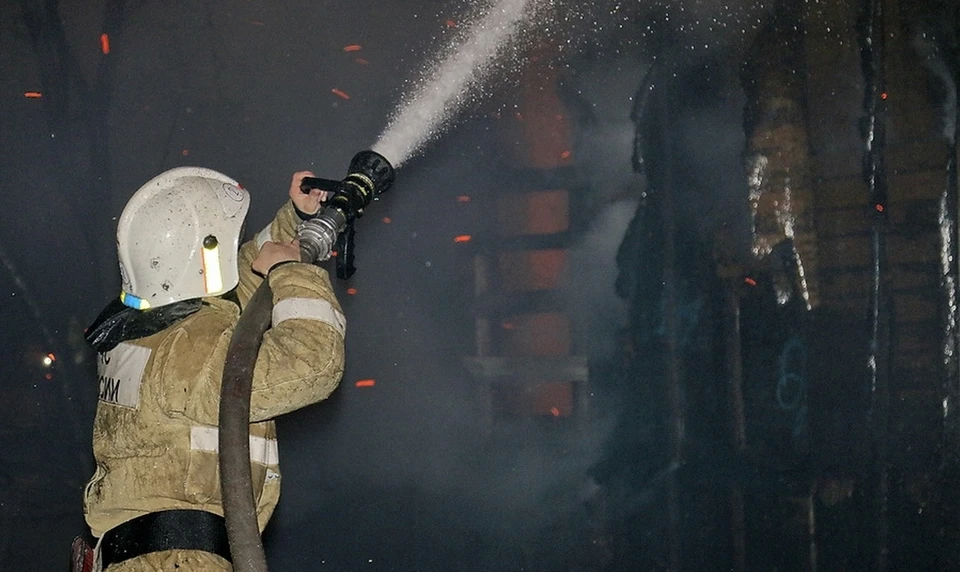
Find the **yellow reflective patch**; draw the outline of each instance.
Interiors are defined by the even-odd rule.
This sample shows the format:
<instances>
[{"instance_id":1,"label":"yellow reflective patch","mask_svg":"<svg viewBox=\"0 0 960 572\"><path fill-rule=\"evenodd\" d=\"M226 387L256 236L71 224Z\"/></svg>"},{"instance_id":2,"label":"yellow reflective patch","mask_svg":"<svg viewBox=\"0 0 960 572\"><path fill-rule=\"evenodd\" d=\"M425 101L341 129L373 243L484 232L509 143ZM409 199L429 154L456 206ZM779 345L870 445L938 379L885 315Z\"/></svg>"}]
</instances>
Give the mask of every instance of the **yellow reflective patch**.
<instances>
[{"instance_id":1,"label":"yellow reflective patch","mask_svg":"<svg viewBox=\"0 0 960 572\"><path fill-rule=\"evenodd\" d=\"M223 287L222 276L220 266L219 245L212 248L202 248L202 255L205 289L208 294L222 291Z\"/></svg>"}]
</instances>

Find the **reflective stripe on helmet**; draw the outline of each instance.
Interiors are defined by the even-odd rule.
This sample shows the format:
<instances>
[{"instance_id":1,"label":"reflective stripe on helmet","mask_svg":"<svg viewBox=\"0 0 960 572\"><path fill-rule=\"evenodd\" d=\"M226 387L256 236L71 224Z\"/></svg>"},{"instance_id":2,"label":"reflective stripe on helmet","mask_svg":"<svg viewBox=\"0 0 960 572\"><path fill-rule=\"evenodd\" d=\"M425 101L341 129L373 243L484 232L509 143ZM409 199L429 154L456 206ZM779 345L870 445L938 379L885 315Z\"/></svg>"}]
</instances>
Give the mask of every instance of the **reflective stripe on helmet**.
<instances>
[{"instance_id":1,"label":"reflective stripe on helmet","mask_svg":"<svg viewBox=\"0 0 960 572\"><path fill-rule=\"evenodd\" d=\"M280 301L273 307L272 319L273 327L288 319L307 319L321 321L330 325L343 336L345 335L345 316L326 300L306 298L289 298Z\"/></svg>"},{"instance_id":2,"label":"reflective stripe on helmet","mask_svg":"<svg viewBox=\"0 0 960 572\"><path fill-rule=\"evenodd\" d=\"M207 294L214 293L220 293L223 289L223 284L221 268L220 253L218 242L212 235L205 240L202 249L202 258L205 290ZM212 237L214 240L208 240Z\"/></svg>"},{"instance_id":3,"label":"reflective stripe on helmet","mask_svg":"<svg viewBox=\"0 0 960 572\"><path fill-rule=\"evenodd\" d=\"M139 310L145 310L151 307L148 301L133 295L124 291L121 291L120 298L121 302L127 306Z\"/></svg>"}]
</instances>

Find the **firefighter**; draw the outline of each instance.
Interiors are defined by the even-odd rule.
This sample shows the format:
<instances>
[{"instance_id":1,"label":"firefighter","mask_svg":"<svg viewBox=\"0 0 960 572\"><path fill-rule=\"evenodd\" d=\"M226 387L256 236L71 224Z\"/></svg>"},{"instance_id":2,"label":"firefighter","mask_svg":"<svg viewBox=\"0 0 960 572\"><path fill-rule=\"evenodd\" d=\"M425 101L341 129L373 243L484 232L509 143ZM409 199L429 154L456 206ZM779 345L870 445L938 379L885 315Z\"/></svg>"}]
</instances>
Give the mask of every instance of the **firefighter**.
<instances>
[{"instance_id":1,"label":"firefighter","mask_svg":"<svg viewBox=\"0 0 960 572\"><path fill-rule=\"evenodd\" d=\"M295 235L299 221L318 211L327 194L317 189L305 195L300 189L301 178L314 175L306 170L293 175L288 200L269 226L238 248L242 227L249 206L250 196L235 180L207 168L183 167L164 172L141 187L127 204L119 220L117 234L122 291L87 330L87 339L98 352L99 400L92 434L96 469L84 492L85 519L98 544L102 568L111 572L167 570L231 570L218 473L218 416L221 379L230 338L241 312L262 280L268 280L273 292L272 328L265 333L255 367L251 398L250 453L259 528L263 531L279 499L280 476L274 417L325 399L336 387L343 372L345 320L325 269L301 262Z\"/></svg>"}]
</instances>

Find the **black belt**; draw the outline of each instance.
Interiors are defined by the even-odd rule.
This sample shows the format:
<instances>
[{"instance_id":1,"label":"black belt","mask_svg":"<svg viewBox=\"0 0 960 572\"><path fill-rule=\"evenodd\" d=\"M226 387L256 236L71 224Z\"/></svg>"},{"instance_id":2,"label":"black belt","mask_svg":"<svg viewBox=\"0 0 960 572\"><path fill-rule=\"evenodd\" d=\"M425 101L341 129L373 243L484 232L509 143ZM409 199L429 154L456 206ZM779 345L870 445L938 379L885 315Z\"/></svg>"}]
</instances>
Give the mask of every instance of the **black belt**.
<instances>
[{"instance_id":1,"label":"black belt","mask_svg":"<svg viewBox=\"0 0 960 572\"><path fill-rule=\"evenodd\" d=\"M115 527L104 534L101 543L102 568L106 569L110 564L117 563L145 554L167 550L199 550L219 555L230 563L231 559L226 527L224 518L215 514L200 510L168 510L144 515Z\"/></svg>"}]
</instances>

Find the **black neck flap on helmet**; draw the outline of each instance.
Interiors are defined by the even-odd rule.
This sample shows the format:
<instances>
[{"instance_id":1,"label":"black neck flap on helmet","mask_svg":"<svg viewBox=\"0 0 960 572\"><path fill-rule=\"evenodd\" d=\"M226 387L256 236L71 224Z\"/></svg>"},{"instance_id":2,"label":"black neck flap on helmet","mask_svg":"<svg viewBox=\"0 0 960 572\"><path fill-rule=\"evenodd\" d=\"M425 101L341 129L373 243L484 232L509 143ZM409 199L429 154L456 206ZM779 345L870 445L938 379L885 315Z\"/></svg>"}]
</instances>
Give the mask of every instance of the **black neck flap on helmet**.
<instances>
[{"instance_id":1,"label":"black neck flap on helmet","mask_svg":"<svg viewBox=\"0 0 960 572\"><path fill-rule=\"evenodd\" d=\"M114 300L104 308L96 319L85 331L85 339L98 353L106 352L111 350L123 341L146 337L163 330L200 309L203 301L199 298L181 301L145 310L139 310L126 306L119 298Z\"/></svg>"}]
</instances>

